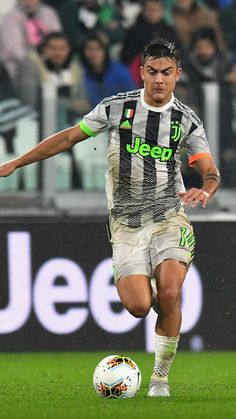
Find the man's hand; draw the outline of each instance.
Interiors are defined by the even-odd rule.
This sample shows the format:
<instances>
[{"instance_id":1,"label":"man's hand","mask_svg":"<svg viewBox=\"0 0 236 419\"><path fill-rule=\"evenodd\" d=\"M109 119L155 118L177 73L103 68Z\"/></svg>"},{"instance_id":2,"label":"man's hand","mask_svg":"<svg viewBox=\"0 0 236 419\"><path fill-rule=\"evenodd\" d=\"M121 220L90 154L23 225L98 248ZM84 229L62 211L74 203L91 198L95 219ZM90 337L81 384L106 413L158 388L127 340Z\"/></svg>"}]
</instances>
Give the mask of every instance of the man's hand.
<instances>
[{"instance_id":1,"label":"man's hand","mask_svg":"<svg viewBox=\"0 0 236 419\"><path fill-rule=\"evenodd\" d=\"M7 162L0 165L0 177L6 177L8 176L16 170L17 166L15 162L15 160L11 160Z\"/></svg>"},{"instance_id":2,"label":"man's hand","mask_svg":"<svg viewBox=\"0 0 236 419\"><path fill-rule=\"evenodd\" d=\"M193 188L191 188L191 189L184 193L179 193L179 195L184 206L185 205L189 205L193 208L195 208L197 207L199 203L201 203L203 208L206 208L208 200L210 197L209 193L201 189Z\"/></svg>"}]
</instances>

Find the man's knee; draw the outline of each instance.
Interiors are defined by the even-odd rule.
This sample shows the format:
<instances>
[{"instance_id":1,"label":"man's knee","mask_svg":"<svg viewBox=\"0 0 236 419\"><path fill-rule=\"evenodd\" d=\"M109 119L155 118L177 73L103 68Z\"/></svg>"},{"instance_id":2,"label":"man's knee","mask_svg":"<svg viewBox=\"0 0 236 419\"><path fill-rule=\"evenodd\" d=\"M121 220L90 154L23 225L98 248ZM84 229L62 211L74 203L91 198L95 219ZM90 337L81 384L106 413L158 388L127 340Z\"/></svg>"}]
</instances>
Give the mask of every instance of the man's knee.
<instances>
[{"instance_id":1,"label":"man's knee","mask_svg":"<svg viewBox=\"0 0 236 419\"><path fill-rule=\"evenodd\" d=\"M171 307L176 307L180 302L180 297L181 293L179 288L177 287L170 287L160 290L158 290L158 298L160 306Z\"/></svg>"},{"instance_id":2,"label":"man's knee","mask_svg":"<svg viewBox=\"0 0 236 419\"><path fill-rule=\"evenodd\" d=\"M124 306L134 317L141 318L146 316L150 310L152 298L151 293L150 279L147 275L139 274L134 274L127 277L123 277L118 281L117 286L117 290L120 298Z\"/></svg>"},{"instance_id":3,"label":"man's knee","mask_svg":"<svg viewBox=\"0 0 236 419\"><path fill-rule=\"evenodd\" d=\"M150 303L144 303L132 302L128 304L127 303L126 308L130 314L137 318L142 318L146 316L149 312L150 308Z\"/></svg>"}]
</instances>

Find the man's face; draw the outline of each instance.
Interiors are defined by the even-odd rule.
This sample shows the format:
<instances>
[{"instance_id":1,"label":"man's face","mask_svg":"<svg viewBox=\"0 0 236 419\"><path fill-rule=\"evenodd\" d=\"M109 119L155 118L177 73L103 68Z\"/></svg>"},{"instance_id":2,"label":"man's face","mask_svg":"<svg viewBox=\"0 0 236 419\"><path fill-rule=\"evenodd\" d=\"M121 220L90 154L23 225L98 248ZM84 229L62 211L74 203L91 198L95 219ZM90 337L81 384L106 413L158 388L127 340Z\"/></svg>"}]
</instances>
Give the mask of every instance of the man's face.
<instances>
[{"instance_id":1,"label":"man's face","mask_svg":"<svg viewBox=\"0 0 236 419\"><path fill-rule=\"evenodd\" d=\"M175 3L181 10L185 11L189 11L191 9L194 2L194 0L176 0Z\"/></svg>"},{"instance_id":2,"label":"man's face","mask_svg":"<svg viewBox=\"0 0 236 419\"><path fill-rule=\"evenodd\" d=\"M181 69L177 67L176 61L171 59L167 57L159 58L153 58L151 57L146 60L144 64L140 69L141 77L144 82L144 96L145 102L151 106L159 107L163 106L168 103L174 90L176 84L181 74Z\"/></svg>"},{"instance_id":3,"label":"man's face","mask_svg":"<svg viewBox=\"0 0 236 419\"><path fill-rule=\"evenodd\" d=\"M52 62L54 65L58 66L62 66L67 60L70 53L70 49L69 45L67 41L63 39L51 39L44 48L44 52L48 60Z\"/></svg>"},{"instance_id":4,"label":"man's face","mask_svg":"<svg viewBox=\"0 0 236 419\"><path fill-rule=\"evenodd\" d=\"M207 61L213 57L214 57L215 53L216 53L216 49L212 42L210 40L206 39L202 39L197 41L195 48L195 53L201 62Z\"/></svg>"},{"instance_id":5,"label":"man's face","mask_svg":"<svg viewBox=\"0 0 236 419\"><path fill-rule=\"evenodd\" d=\"M19 3L24 9L27 13L36 13L38 9L41 2L40 0L19 0Z\"/></svg>"},{"instance_id":6,"label":"man's face","mask_svg":"<svg viewBox=\"0 0 236 419\"><path fill-rule=\"evenodd\" d=\"M150 24L154 24L157 23L162 19L164 11L163 4L160 2L159 2L151 1L151 0L146 3L145 3L142 14L145 18Z\"/></svg>"},{"instance_id":7,"label":"man's face","mask_svg":"<svg viewBox=\"0 0 236 419\"><path fill-rule=\"evenodd\" d=\"M106 55L106 54L100 43L95 40L89 40L91 41L87 42L84 50L84 54L87 60L90 64L91 65L95 66L99 66L103 65Z\"/></svg>"}]
</instances>

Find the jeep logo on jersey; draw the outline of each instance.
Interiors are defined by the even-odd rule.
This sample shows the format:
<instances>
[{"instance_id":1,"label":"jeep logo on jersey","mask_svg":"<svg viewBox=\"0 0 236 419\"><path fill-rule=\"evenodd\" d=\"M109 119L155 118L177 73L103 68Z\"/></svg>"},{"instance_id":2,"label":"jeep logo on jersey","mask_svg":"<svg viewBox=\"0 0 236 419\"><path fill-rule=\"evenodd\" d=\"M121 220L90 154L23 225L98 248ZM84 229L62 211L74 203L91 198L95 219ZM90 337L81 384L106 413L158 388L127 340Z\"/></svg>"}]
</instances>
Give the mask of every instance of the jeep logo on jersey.
<instances>
[{"instance_id":1,"label":"jeep logo on jersey","mask_svg":"<svg viewBox=\"0 0 236 419\"><path fill-rule=\"evenodd\" d=\"M126 149L129 153L133 154L137 154L137 153L143 157L147 157L150 156L155 159L159 159L162 162L169 161L174 151L170 148L157 146L153 146L153 147L146 143L141 143L141 137L135 137L135 141L133 145L131 146L130 144L126 144Z\"/></svg>"}]
</instances>

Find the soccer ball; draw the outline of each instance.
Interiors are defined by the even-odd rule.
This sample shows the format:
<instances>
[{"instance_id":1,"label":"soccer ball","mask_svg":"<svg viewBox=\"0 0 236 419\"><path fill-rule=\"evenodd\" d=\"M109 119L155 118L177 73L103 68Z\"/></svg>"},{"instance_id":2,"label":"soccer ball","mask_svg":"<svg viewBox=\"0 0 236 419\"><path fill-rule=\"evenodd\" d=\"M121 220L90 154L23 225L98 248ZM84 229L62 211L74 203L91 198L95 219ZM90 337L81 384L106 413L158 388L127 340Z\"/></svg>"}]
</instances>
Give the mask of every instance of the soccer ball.
<instances>
[{"instance_id":1,"label":"soccer ball","mask_svg":"<svg viewBox=\"0 0 236 419\"><path fill-rule=\"evenodd\" d=\"M140 387L141 383L141 373L136 363L130 358L126 356L114 355L110 355L101 360L94 370L93 379L93 385L95 390L99 396L107 398L130 398L134 396L138 391Z\"/></svg>"}]
</instances>

